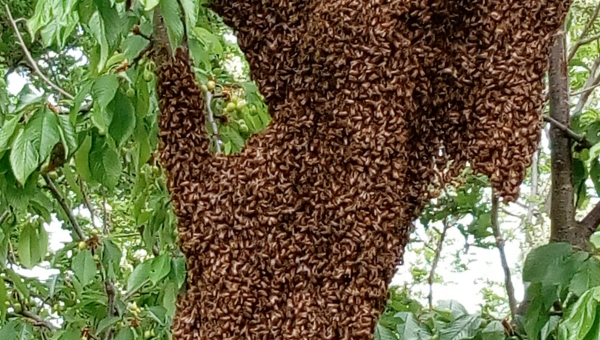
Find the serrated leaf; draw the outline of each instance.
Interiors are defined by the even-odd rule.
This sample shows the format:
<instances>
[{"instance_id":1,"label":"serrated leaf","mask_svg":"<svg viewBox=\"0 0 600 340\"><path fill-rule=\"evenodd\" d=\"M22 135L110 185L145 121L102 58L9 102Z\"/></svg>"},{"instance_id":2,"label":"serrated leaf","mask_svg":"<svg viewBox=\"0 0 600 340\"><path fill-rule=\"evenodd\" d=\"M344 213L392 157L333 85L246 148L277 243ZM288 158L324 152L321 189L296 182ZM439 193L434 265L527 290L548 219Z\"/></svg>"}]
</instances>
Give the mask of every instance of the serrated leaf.
<instances>
[{"instance_id":1,"label":"serrated leaf","mask_svg":"<svg viewBox=\"0 0 600 340\"><path fill-rule=\"evenodd\" d=\"M194 27L193 31L199 40L212 54L223 55L223 48L219 40L216 36L206 29L201 27Z\"/></svg>"},{"instance_id":2,"label":"serrated leaf","mask_svg":"<svg viewBox=\"0 0 600 340\"><path fill-rule=\"evenodd\" d=\"M439 340L453 340L470 339L474 337L477 333L477 331L481 323L481 317L474 315L463 315L453 321L444 328L439 331Z\"/></svg>"},{"instance_id":3,"label":"serrated leaf","mask_svg":"<svg viewBox=\"0 0 600 340\"><path fill-rule=\"evenodd\" d=\"M180 6L177 0L160 0L160 10L166 25L167 31L169 38L170 44L173 51L180 46L183 39L184 33L184 26L182 20L182 14Z\"/></svg>"},{"instance_id":4,"label":"serrated leaf","mask_svg":"<svg viewBox=\"0 0 600 340\"><path fill-rule=\"evenodd\" d=\"M116 334L115 340L134 340L134 336L132 332L129 328L123 328L125 329L121 329L117 335Z\"/></svg>"},{"instance_id":5,"label":"serrated leaf","mask_svg":"<svg viewBox=\"0 0 600 340\"><path fill-rule=\"evenodd\" d=\"M47 251L48 239L47 231L39 224L26 224L23 228L19 237L17 252L19 256L20 263L27 268L31 268L38 264L44 258Z\"/></svg>"},{"instance_id":6,"label":"serrated leaf","mask_svg":"<svg viewBox=\"0 0 600 340\"><path fill-rule=\"evenodd\" d=\"M492 321L481 331L482 340L504 340L505 338L505 330L501 322L497 321Z\"/></svg>"},{"instance_id":7,"label":"serrated leaf","mask_svg":"<svg viewBox=\"0 0 600 340\"><path fill-rule=\"evenodd\" d=\"M593 327L596 320L596 316L598 307L598 298L600 295L600 287L596 287L586 292L570 307L567 315L561 324L561 327L566 336L563 340L584 340Z\"/></svg>"},{"instance_id":8,"label":"serrated leaf","mask_svg":"<svg viewBox=\"0 0 600 340\"><path fill-rule=\"evenodd\" d=\"M0 328L0 339L5 340L16 340L19 334L17 330L17 326L19 325L19 321L11 320Z\"/></svg>"},{"instance_id":9,"label":"serrated leaf","mask_svg":"<svg viewBox=\"0 0 600 340\"><path fill-rule=\"evenodd\" d=\"M573 250L571 245L564 243L552 243L532 250L528 255L525 261L523 272L523 280L526 282L543 282L548 274L548 269L556 266L573 253Z\"/></svg>"},{"instance_id":10,"label":"serrated leaf","mask_svg":"<svg viewBox=\"0 0 600 340\"><path fill-rule=\"evenodd\" d=\"M83 142L75 154L75 157L74 157L76 169L80 176L84 181L88 182L92 180L92 175L90 170L89 157L92 146L92 136L86 135Z\"/></svg>"},{"instance_id":11,"label":"serrated leaf","mask_svg":"<svg viewBox=\"0 0 600 340\"><path fill-rule=\"evenodd\" d=\"M571 281L569 287L570 291L579 296L593 287L600 286L600 262L594 256L585 261L582 265L579 271L575 275Z\"/></svg>"},{"instance_id":12,"label":"serrated leaf","mask_svg":"<svg viewBox=\"0 0 600 340\"><path fill-rule=\"evenodd\" d=\"M72 269L75 275L80 282L82 286L85 286L92 282L95 276L97 271L97 267L90 250L85 249L81 251L73 258L72 263Z\"/></svg>"},{"instance_id":13,"label":"serrated leaf","mask_svg":"<svg viewBox=\"0 0 600 340\"><path fill-rule=\"evenodd\" d=\"M127 281L127 291L131 292L139 288L149 279L149 275L151 270L152 263L151 261L147 261L138 265L133 271L129 277Z\"/></svg>"},{"instance_id":14,"label":"serrated leaf","mask_svg":"<svg viewBox=\"0 0 600 340\"><path fill-rule=\"evenodd\" d=\"M185 282L186 276L187 275L186 271L186 267L185 258L181 257L171 259L171 270L170 275L172 280L176 285L177 289L181 288Z\"/></svg>"},{"instance_id":15,"label":"serrated leaf","mask_svg":"<svg viewBox=\"0 0 600 340\"><path fill-rule=\"evenodd\" d=\"M430 339L432 336L428 329L423 325L422 325L412 312L399 312L393 316L402 320L397 326L397 331L401 339L405 339L426 340Z\"/></svg>"},{"instance_id":16,"label":"serrated leaf","mask_svg":"<svg viewBox=\"0 0 600 340\"><path fill-rule=\"evenodd\" d=\"M100 335L106 328L112 325L113 325L120 320L120 317L114 316L110 317L108 317L101 320L98 324L98 326L96 330L96 336Z\"/></svg>"},{"instance_id":17,"label":"serrated leaf","mask_svg":"<svg viewBox=\"0 0 600 340\"><path fill-rule=\"evenodd\" d=\"M22 113L5 121L3 125L0 128L0 152L1 152L9 148L9 143L23 114Z\"/></svg>"},{"instance_id":18,"label":"serrated leaf","mask_svg":"<svg viewBox=\"0 0 600 340\"><path fill-rule=\"evenodd\" d=\"M374 340L397 340L398 338L392 331L385 327L379 324L376 325L374 336Z\"/></svg>"},{"instance_id":19,"label":"serrated leaf","mask_svg":"<svg viewBox=\"0 0 600 340\"><path fill-rule=\"evenodd\" d=\"M112 111L112 120L109 129L109 133L116 143L117 147L121 146L131 135L134 130L136 121L135 120L134 108L129 98L120 92L118 92L106 110Z\"/></svg>"},{"instance_id":20,"label":"serrated leaf","mask_svg":"<svg viewBox=\"0 0 600 340\"><path fill-rule=\"evenodd\" d=\"M64 115L59 115L58 120L60 139L65 149L65 160L73 152L77 149L77 144L74 126L71 123L68 116Z\"/></svg>"},{"instance_id":21,"label":"serrated leaf","mask_svg":"<svg viewBox=\"0 0 600 340\"><path fill-rule=\"evenodd\" d=\"M556 330L561 319L559 316L554 316L550 317L548 321L544 326L541 331L540 340L541 340L554 339L552 338L551 337L552 333ZM503 337L498 340L504 339L504 337ZM482 339L485 340L487 339Z\"/></svg>"},{"instance_id":22,"label":"serrated leaf","mask_svg":"<svg viewBox=\"0 0 600 340\"><path fill-rule=\"evenodd\" d=\"M132 61L148 46L149 42L148 40L138 35L129 35L123 42L121 46L125 60Z\"/></svg>"},{"instance_id":23,"label":"serrated leaf","mask_svg":"<svg viewBox=\"0 0 600 340\"><path fill-rule=\"evenodd\" d=\"M172 318L175 313L176 309L176 305L177 295L178 288L172 282L168 284L167 284L164 291L165 292L163 296L163 305L169 318Z\"/></svg>"},{"instance_id":24,"label":"serrated leaf","mask_svg":"<svg viewBox=\"0 0 600 340\"><path fill-rule=\"evenodd\" d=\"M121 160L118 153L111 144L99 137L93 145L89 157L89 168L93 179L104 185L107 189L111 190L118 184L122 171L122 167Z\"/></svg>"},{"instance_id":25,"label":"serrated leaf","mask_svg":"<svg viewBox=\"0 0 600 340\"><path fill-rule=\"evenodd\" d=\"M14 176L20 184L24 184L28 178L39 165L39 156L38 151L27 136L24 129L21 129L13 143L10 155L10 161Z\"/></svg>"},{"instance_id":26,"label":"serrated leaf","mask_svg":"<svg viewBox=\"0 0 600 340\"><path fill-rule=\"evenodd\" d=\"M33 145L38 151L40 162L44 162L51 153L54 147L60 140L59 125L57 117L53 112L46 108L38 110L27 125L25 131L28 136L31 140Z\"/></svg>"},{"instance_id":27,"label":"serrated leaf","mask_svg":"<svg viewBox=\"0 0 600 340\"><path fill-rule=\"evenodd\" d=\"M460 317L464 315L468 315L468 312L464 306L456 301L452 300L444 300L440 301L436 304L435 309L439 311L446 311L452 314L453 317L456 318Z\"/></svg>"},{"instance_id":28,"label":"serrated leaf","mask_svg":"<svg viewBox=\"0 0 600 340\"><path fill-rule=\"evenodd\" d=\"M171 267L171 262L169 256L166 254L161 254L161 255L153 259L152 264L151 271L149 276L151 283L155 284L169 274Z\"/></svg>"},{"instance_id":29,"label":"serrated leaf","mask_svg":"<svg viewBox=\"0 0 600 340\"><path fill-rule=\"evenodd\" d=\"M160 1L158 0L141 0L141 4L144 6L144 10L147 11L149 11L153 9L158 5Z\"/></svg>"},{"instance_id":30,"label":"serrated leaf","mask_svg":"<svg viewBox=\"0 0 600 340\"><path fill-rule=\"evenodd\" d=\"M4 322L6 320L7 306L5 303L8 301L8 296L5 282L4 282L3 278L0 277L0 322Z\"/></svg>"},{"instance_id":31,"label":"serrated leaf","mask_svg":"<svg viewBox=\"0 0 600 340\"><path fill-rule=\"evenodd\" d=\"M105 109L113 99L118 90L119 84L117 76L113 74L107 74L101 76L95 80L92 89L92 94L95 101L99 106L100 108Z\"/></svg>"}]
</instances>

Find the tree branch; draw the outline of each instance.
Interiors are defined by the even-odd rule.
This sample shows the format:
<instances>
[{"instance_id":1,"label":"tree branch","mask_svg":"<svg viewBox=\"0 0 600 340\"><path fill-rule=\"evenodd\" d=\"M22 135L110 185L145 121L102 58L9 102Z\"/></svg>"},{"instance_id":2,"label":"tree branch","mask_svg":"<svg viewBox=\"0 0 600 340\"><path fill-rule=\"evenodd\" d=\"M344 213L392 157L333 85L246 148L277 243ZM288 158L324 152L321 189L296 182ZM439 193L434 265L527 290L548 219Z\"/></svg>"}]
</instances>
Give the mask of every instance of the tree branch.
<instances>
[{"instance_id":1,"label":"tree branch","mask_svg":"<svg viewBox=\"0 0 600 340\"><path fill-rule=\"evenodd\" d=\"M30 321L34 326L46 328L54 333L55 329L54 325L47 320L44 319L38 315L28 311L24 310L18 313L7 313L8 318L9 317L23 317Z\"/></svg>"},{"instance_id":2,"label":"tree branch","mask_svg":"<svg viewBox=\"0 0 600 340\"><path fill-rule=\"evenodd\" d=\"M440 235L432 265L428 279L429 288L428 301L430 310L433 308L433 285L435 276L435 272L439 263L443 246L447 232L450 227L450 225L445 219L443 225L444 223L443 229Z\"/></svg>"},{"instance_id":3,"label":"tree branch","mask_svg":"<svg viewBox=\"0 0 600 340\"><path fill-rule=\"evenodd\" d=\"M71 209L62 195L55 185L51 178L46 174L41 174L46 182L46 187L49 189L53 196L59 203L63 209L67 216L73 228L80 240L85 240L85 235L79 224L76 219Z\"/></svg>"},{"instance_id":4,"label":"tree branch","mask_svg":"<svg viewBox=\"0 0 600 340\"><path fill-rule=\"evenodd\" d=\"M492 193L491 225L496 242L496 245L499 251L503 270L504 271L506 292L508 296L510 310L512 319L515 320L516 316L517 304L509 266L506 257L504 246L505 242L500 231L499 222L499 201L495 193Z\"/></svg>"},{"instance_id":5,"label":"tree branch","mask_svg":"<svg viewBox=\"0 0 600 340\"><path fill-rule=\"evenodd\" d=\"M593 234L595 233L597 229L600 224L600 202L581 220L580 224L583 229L583 233L586 240Z\"/></svg>"},{"instance_id":6,"label":"tree branch","mask_svg":"<svg viewBox=\"0 0 600 340\"><path fill-rule=\"evenodd\" d=\"M217 124L214 118L214 114L213 114L211 106L212 100L213 95L212 95L211 91L205 91L206 102L206 106L208 114L208 118L210 125L211 123L213 137L213 141L215 144L217 153L221 153L221 141L219 137Z\"/></svg>"},{"instance_id":7,"label":"tree branch","mask_svg":"<svg viewBox=\"0 0 600 340\"><path fill-rule=\"evenodd\" d=\"M73 100L74 96L67 92L59 86L54 83L47 77L43 73L40 69L27 48L21 35L18 28L17 23L12 16L12 14L8 5L5 5L10 22L14 30L18 40L18 42L22 49L28 61L35 72L46 84L57 91L68 99Z\"/></svg>"},{"instance_id":8,"label":"tree branch","mask_svg":"<svg viewBox=\"0 0 600 340\"><path fill-rule=\"evenodd\" d=\"M579 143L582 147L587 148L591 148L593 145L586 139L585 135L579 134L571 129L566 125L560 122L554 118L550 116L544 116L544 120L551 123L553 127L558 129L566 134L570 138Z\"/></svg>"},{"instance_id":9,"label":"tree branch","mask_svg":"<svg viewBox=\"0 0 600 340\"><path fill-rule=\"evenodd\" d=\"M583 90L575 107L573 111L576 114L580 113L583 109L585 105L588 101L596 85L600 84L600 75L595 75L600 67L600 56L594 62L592 66L588 77L583 87L586 90Z\"/></svg>"}]
</instances>

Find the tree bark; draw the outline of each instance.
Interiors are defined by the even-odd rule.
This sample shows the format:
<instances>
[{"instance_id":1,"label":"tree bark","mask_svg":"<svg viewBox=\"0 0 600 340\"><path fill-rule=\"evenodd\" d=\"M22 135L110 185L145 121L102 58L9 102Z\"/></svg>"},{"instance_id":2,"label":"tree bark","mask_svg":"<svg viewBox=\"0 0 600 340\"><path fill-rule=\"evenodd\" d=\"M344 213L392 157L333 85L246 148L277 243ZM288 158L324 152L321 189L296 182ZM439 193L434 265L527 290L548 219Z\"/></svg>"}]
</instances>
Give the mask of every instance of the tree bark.
<instances>
[{"instance_id":1,"label":"tree bark","mask_svg":"<svg viewBox=\"0 0 600 340\"><path fill-rule=\"evenodd\" d=\"M551 242L566 242L576 245L583 245L585 241L575 220L574 193L572 170L573 166L570 137L554 123L550 128L550 139L552 175L551 202ZM566 41L564 31L560 31L556 36L555 42L551 50L549 76L550 110L550 118L566 126L570 126L569 87L567 70Z\"/></svg>"}]
</instances>

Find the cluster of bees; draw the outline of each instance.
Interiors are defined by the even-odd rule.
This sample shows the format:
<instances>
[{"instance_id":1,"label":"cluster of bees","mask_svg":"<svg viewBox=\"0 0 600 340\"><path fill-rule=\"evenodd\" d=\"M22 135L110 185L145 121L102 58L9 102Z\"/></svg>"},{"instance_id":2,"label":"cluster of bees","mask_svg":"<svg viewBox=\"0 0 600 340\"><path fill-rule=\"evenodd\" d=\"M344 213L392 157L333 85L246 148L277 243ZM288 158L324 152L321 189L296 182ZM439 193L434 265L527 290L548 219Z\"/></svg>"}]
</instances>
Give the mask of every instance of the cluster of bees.
<instances>
[{"instance_id":1,"label":"cluster of bees","mask_svg":"<svg viewBox=\"0 0 600 340\"><path fill-rule=\"evenodd\" d=\"M557 0L214 0L212 6L238 33L238 40L251 66L252 75L266 99L273 121L265 133L251 138L241 154L227 157L210 153L203 108L204 102L185 50L160 65L158 87L161 111L161 159L169 174L169 185L179 219L180 245L187 258L187 292L180 297L173 329L175 340L246 339L370 339L387 297L387 288L401 259L416 217L435 191L456 177L467 166L490 177L493 186L505 200L515 199L539 140L543 100L542 93L549 48L567 12L569 1Z\"/></svg>"}]
</instances>

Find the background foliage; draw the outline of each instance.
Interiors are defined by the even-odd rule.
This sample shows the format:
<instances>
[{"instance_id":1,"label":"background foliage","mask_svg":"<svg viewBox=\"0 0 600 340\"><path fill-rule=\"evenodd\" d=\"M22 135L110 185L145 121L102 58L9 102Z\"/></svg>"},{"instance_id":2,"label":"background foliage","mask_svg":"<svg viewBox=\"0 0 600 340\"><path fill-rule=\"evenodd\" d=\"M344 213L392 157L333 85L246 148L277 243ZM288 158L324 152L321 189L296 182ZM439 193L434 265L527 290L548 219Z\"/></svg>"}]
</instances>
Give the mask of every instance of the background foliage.
<instances>
[{"instance_id":1,"label":"background foliage","mask_svg":"<svg viewBox=\"0 0 600 340\"><path fill-rule=\"evenodd\" d=\"M206 0L54 0L40 1L12 0L0 7L0 280L0 339L168 339L177 294L185 287L185 262L176 245L176 222L162 171L155 159L158 132L154 64L148 57L152 47L153 11L158 8L165 19L171 41L176 44L187 38L199 82L211 100L206 112L214 116L223 153L239 153L248 137L264 129L271 120L232 32L206 5ZM486 179L464 173L464 187L448 189L422 213L410 250L417 260L408 265L409 285L392 288L388 305L375 332L375 339L499 340L504 339L598 339L600 326L600 261L593 246L585 251L564 243L545 244L548 238L550 151L544 143L518 203L503 208L494 203ZM587 148L575 144L573 178L579 214L584 214L597 202L600 191L600 107L595 89L600 80L599 3L580 0L573 6L567 25L572 57L568 64L572 96L573 132L586 140ZM434 298L434 289L445 281L436 271L440 263L461 272L470 266L465 257L470 248L499 249L503 255L505 242L517 243L528 258L523 260L522 275L531 302L524 316L516 316L513 290L485 290L480 312L467 311L459 302ZM451 232L464 238L464 250L447 255ZM418 294L418 286L430 288L427 296Z\"/></svg>"}]
</instances>

